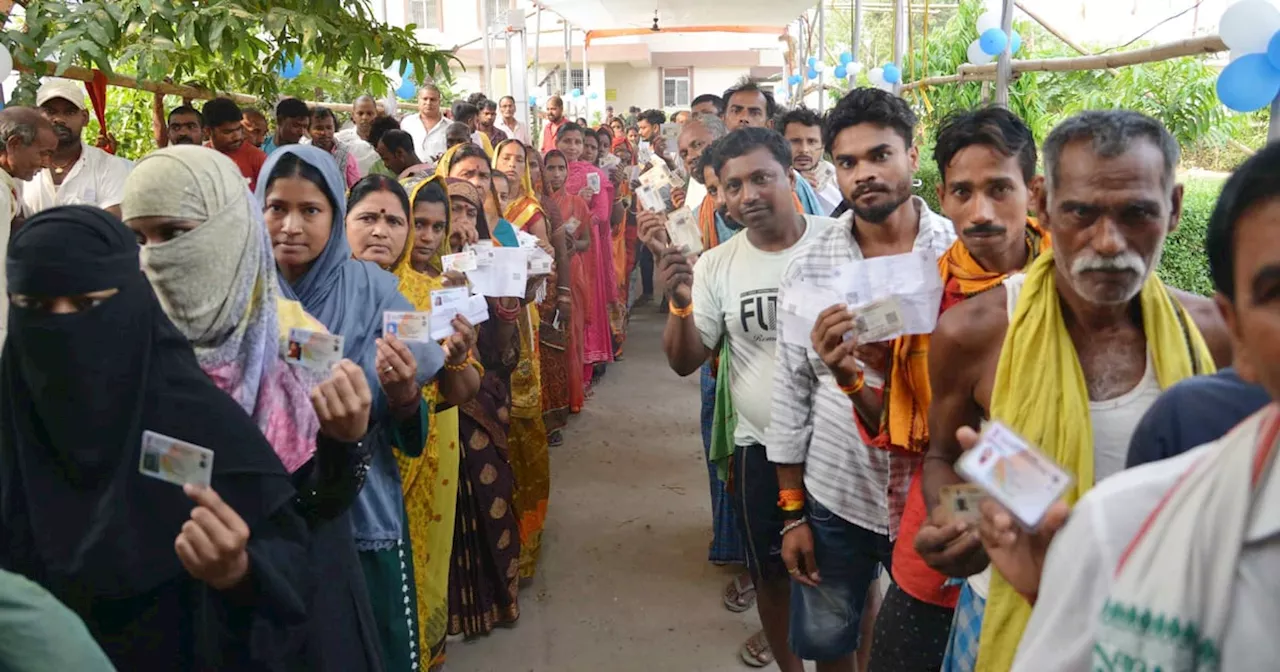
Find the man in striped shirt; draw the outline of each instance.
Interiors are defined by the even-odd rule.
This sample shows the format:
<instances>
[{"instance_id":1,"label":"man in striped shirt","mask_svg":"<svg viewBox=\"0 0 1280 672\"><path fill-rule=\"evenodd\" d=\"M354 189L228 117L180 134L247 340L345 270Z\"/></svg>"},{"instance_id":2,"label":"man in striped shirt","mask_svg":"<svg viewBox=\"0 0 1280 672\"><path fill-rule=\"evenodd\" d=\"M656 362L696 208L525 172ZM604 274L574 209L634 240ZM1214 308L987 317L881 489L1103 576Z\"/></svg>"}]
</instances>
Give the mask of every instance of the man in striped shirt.
<instances>
[{"instance_id":1,"label":"man in striped shirt","mask_svg":"<svg viewBox=\"0 0 1280 672\"><path fill-rule=\"evenodd\" d=\"M838 380L812 347L799 346L809 334L785 335L785 324L778 340L770 425L766 441L769 462L776 464L781 502L799 497L806 502L806 523L790 526L782 540L782 557L792 578L790 643L800 657L817 661L820 672L852 672L865 596L880 564L889 566L911 474L921 458L868 447L854 425L853 410L879 424L880 396L888 355L886 344L863 344L854 351L863 373L854 380ZM782 295L798 282L820 286L831 284L836 268L853 260L925 250L937 257L956 239L951 222L929 210L923 200L911 194L912 176L918 165L918 150L911 144L916 118L904 100L875 89L855 89L843 98L827 117L823 143L831 150L840 189L851 209L833 226L792 258L782 276Z\"/></svg>"}]
</instances>

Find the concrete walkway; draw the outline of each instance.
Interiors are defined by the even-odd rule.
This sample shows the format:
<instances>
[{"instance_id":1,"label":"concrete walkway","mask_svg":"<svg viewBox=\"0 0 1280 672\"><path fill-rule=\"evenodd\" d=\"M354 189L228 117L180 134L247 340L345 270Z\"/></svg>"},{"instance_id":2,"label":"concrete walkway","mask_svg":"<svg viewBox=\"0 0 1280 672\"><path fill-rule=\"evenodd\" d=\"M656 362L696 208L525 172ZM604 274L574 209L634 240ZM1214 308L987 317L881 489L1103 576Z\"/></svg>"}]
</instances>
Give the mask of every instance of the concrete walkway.
<instances>
[{"instance_id":1,"label":"concrete walkway","mask_svg":"<svg viewBox=\"0 0 1280 672\"><path fill-rule=\"evenodd\" d=\"M755 609L736 615L722 607L721 591L734 572L707 563L711 521L707 478L698 425L699 403L697 375L681 380L669 369L660 348L663 317L653 313L653 307L639 307L632 323L624 361L612 365L582 414L572 419L562 447L552 447L552 494L538 575L521 593L521 618L516 626L470 642L449 643L447 672L558 672L597 671L742 672L749 669L738 659L738 647L759 627Z\"/></svg>"}]
</instances>

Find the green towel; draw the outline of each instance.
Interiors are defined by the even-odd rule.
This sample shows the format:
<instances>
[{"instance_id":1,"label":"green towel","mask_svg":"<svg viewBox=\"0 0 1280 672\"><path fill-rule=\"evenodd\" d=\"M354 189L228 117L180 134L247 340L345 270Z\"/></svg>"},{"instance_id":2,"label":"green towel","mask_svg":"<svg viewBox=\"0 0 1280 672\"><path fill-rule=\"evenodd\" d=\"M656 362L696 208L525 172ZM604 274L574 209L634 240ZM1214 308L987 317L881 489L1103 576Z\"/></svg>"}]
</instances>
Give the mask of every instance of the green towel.
<instances>
[{"instance_id":1,"label":"green towel","mask_svg":"<svg viewBox=\"0 0 1280 672\"><path fill-rule=\"evenodd\" d=\"M722 339L717 367L714 372L716 377L715 399L710 450L710 461L717 466L717 475L723 481L728 481L728 462L735 449L735 435L737 419L730 391L729 379L731 368L730 350L727 339Z\"/></svg>"}]
</instances>

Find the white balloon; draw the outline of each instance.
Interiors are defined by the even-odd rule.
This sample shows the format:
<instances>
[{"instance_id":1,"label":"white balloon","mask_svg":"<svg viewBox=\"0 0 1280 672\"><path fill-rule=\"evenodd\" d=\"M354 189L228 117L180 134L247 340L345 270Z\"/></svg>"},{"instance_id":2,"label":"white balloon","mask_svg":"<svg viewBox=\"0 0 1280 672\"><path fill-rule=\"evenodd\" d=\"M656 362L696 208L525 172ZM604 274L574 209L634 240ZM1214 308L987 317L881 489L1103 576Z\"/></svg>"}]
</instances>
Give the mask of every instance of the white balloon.
<instances>
[{"instance_id":1,"label":"white balloon","mask_svg":"<svg viewBox=\"0 0 1280 672\"><path fill-rule=\"evenodd\" d=\"M995 57L985 53L981 48L980 40L976 39L967 48L967 62L974 65L983 65L991 62Z\"/></svg>"},{"instance_id":2,"label":"white balloon","mask_svg":"<svg viewBox=\"0 0 1280 672\"><path fill-rule=\"evenodd\" d=\"M867 72L868 78L872 84L878 86L887 83L883 75L883 67L876 67Z\"/></svg>"},{"instance_id":3,"label":"white balloon","mask_svg":"<svg viewBox=\"0 0 1280 672\"><path fill-rule=\"evenodd\" d=\"M859 62L854 61L849 63L845 65L847 71L850 77L852 77L863 70L864 66Z\"/></svg>"},{"instance_id":4,"label":"white balloon","mask_svg":"<svg viewBox=\"0 0 1280 672\"><path fill-rule=\"evenodd\" d=\"M1219 26L1219 35L1227 46L1233 51L1238 51L1244 54L1265 52L1269 41L1276 31L1280 29L1280 11L1268 0L1241 0L1227 9L1223 14Z\"/></svg>"},{"instance_id":5,"label":"white balloon","mask_svg":"<svg viewBox=\"0 0 1280 672\"><path fill-rule=\"evenodd\" d=\"M814 68L817 72L821 73L825 71L827 67L825 63L821 61L817 61Z\"/></svg>"},{"instance_id":6,"label":"white balloon","mask_svg":"<svg viewBox=\"0 0 1280 672\"><path fill-rule=\"evenodd\" d=\"M0 80L6 79L11 73L13 69L13 62L12 57L8 49L4 46L0 44Z\"/></svg>"},{"instance_id":7,"label":"white balloon","mask_svg":"<svg viewBox=\"0 0 1280 672\"><path fill-rule=\"evenodd\" d=\"M989 29L996 28L1000 28L1002 24L1002 12L997 10L987 11L978 18L976 23L977 33L980 36Z\"/></svg>"}]
</instances>

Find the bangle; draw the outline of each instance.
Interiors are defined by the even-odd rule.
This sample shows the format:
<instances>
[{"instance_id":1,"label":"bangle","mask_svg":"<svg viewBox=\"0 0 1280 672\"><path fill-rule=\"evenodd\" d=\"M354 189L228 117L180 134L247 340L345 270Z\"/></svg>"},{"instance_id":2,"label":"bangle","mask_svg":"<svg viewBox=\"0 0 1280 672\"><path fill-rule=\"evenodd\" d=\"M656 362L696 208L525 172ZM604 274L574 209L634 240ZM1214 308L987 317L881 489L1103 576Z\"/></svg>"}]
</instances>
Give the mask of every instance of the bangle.
<instances>
[{"instance_id":1,"label":"bangle","mask_svg":"<svg viewBox=\"0 0 1280 672\"><path fill-rule=\"evenodd\" d=\"M802 516L785 524L780 533L780 537L784 537L789 532L799 527L808 523L807 517Z\"/></svg>"},{"instance_id":2,"label":"bangle","mask_svg":"<svg viewBox=\"0 0 1280 672\"><path fill-rule=\"evenodd\" d=\"M464 371L469 368L470 368L475 359L468 353L468 357L462 362L458 364L450 364L446 363L445 367L447 371L457 372Z\"/></svg>"},{"instance_id":3,"label":"bangle","mask_svg":"<svg viewBox=\"0 0 1280 672\"><path fill-rule=\"evenodd\" d=\"M693 304L691 303L687 306L682 308L675 305L672 301L669 306L669 315L682 319L690 317L693 313Z\"/></svg>"},{"instance_id":4,"label":"bangle","mask_svg":"<svg viewBox=\"0 0 1280 672\"><path fill-rule=\"evenodd\" d=\"M802 510L805 503L805 493L803 489L784 489L779 491L778 507L785 512L792 512Z\"/></svg>"},{"instance_id":5,"label":"bangle","mask_svg":"<svg viewBox=\"0 0 1280 672\"><path fill-rule=\"evenodd\" d=\"M854 383L850 385L840 385L839 388L845 395L851 397L861 392L865 384L865 377L863 372L859 371Z\"/></svg>"}]
</instances>

